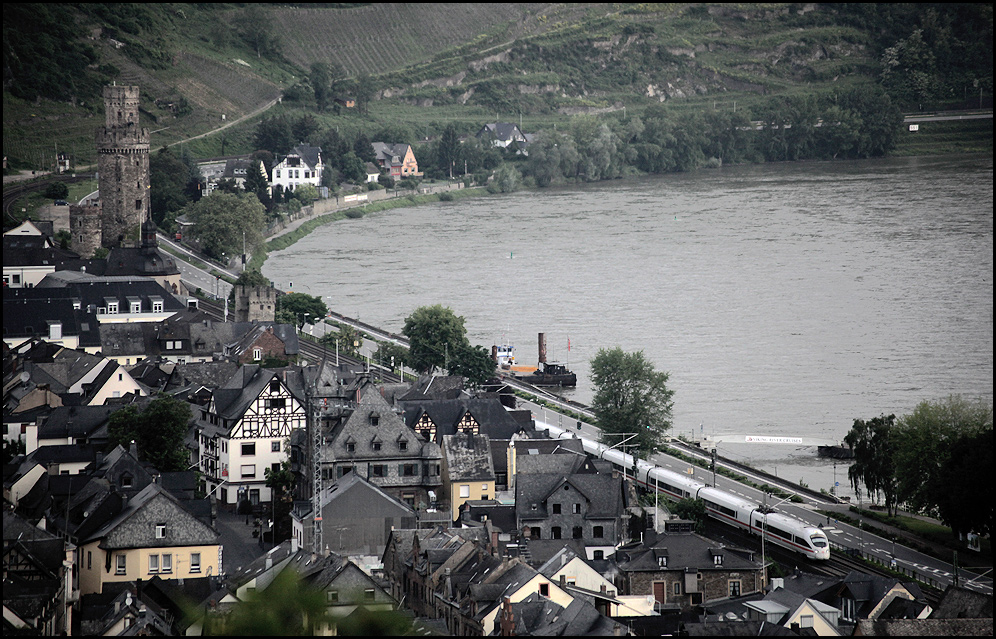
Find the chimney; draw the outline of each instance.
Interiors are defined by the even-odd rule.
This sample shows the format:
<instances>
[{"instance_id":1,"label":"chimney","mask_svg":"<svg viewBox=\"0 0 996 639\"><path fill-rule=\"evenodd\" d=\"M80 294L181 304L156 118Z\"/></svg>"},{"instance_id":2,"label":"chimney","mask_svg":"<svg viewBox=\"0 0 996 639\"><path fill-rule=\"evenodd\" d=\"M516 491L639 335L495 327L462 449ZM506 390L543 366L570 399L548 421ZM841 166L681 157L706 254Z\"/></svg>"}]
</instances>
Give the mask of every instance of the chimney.
<instances>
[{"instance_id":1,"label":"chimney","mask_svg":"<svg viewBox=\"0 0 996 639\"><path fill-rule=\"evenodd\" d=\"M547 359L547 353L545 335L544 333L538 333L538 359L539 363L546 363Z\"/></svg>"}]
</instances>

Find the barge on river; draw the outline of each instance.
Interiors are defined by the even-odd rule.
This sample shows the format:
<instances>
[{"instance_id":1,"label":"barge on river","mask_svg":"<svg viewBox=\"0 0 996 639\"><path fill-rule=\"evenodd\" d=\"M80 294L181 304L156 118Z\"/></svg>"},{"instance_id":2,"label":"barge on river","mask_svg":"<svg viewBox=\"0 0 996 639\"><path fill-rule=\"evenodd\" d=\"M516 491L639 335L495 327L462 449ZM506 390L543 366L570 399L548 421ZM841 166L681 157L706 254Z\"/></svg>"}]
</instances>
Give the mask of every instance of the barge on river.
<instances>
[{"instance_id":1,"label":"barge on river","mask_svg":"<svg viewBox=\"0 0 996 639\"><path fill-rule=\"evenodd\" d=\"M498 372L501 376L537 386L558 386L575 387L577 383L577 376L564 364L546 361L546 351L545 334L539 332L539 361L536 367L517 364L513 346L508 344L496 345L492 347L492 358L495 360Z\"/></svg>"}]
</instances>

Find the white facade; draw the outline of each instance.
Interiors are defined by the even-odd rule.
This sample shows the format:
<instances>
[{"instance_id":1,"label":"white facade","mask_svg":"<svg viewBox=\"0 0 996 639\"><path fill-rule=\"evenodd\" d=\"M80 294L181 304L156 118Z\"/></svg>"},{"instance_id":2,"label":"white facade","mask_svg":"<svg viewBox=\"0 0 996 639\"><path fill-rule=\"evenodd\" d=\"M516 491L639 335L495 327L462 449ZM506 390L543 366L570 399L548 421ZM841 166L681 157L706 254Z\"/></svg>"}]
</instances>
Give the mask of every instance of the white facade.
<instances>
[{"instance_id":1,"label":"white facade","mask_svg":"<svg viewBox=\"0 0 996 639\"><path fill-rule=\"evenodd\" d=\"M278 164L273 167L270 183L270 187L280 186L286 191L293 191L302 184L308 184L318 189L321 184L323 169L320 148L300 145L293 150Z\"/></svg>"},{"instance_id":2,"label":"white facade","mask_svg":"<svg viewBox=\"0 0 996 639\"><path fill-rule=\"evenodd\" d=\"M288 459L290 434L293 430L306 427L306 414L304 405L289 390L279 376L274 375L240 418L226 426L216 412L214 397L201 417L221 426L214 437L203 432L198 438L200 467L205 476L208 492L215 490L218 499L230 504L237 504L242 496L254 503L272 501L271 489L265 486L265 469L279 470L282 463Z\"/></svg>"}]
</instances>

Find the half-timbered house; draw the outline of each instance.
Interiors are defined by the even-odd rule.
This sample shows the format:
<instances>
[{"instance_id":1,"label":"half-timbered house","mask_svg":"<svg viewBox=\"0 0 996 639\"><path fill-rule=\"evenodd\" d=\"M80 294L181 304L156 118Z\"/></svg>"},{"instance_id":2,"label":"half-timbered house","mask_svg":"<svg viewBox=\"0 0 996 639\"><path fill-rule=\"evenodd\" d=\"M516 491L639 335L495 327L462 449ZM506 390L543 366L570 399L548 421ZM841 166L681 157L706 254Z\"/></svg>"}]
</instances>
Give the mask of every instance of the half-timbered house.
<instances>
[{"instance_id":1,"label":"half-timbered house","mask_svg":"<svg viewBox=\"0 0 996 639\"><path fill-rule=\"evenodd\" d=\"M254 504L271 501L270 489L266 487L265 469L279 470L281 465L288 457L288 442L293 430L306 428L306 413L303 377L300 368L268 369L248 364L241 367L232 378L214 392L208 405L201 410L197 425L200 470L205 476L209 494L216 489L220 501L232 505L245 498Z\"/></svg>"}]
</instances>

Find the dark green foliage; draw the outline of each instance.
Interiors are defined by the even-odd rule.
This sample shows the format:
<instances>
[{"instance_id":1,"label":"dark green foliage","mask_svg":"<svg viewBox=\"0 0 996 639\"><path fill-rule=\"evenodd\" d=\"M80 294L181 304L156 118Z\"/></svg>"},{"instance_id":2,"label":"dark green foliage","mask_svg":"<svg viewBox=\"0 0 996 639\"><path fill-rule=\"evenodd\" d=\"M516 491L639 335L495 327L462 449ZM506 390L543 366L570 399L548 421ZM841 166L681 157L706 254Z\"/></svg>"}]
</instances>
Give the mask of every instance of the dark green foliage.
<instances>
[{"instance_id":1,"label":"dark green foliage","mask_svg":"<svg viewBox=\"0 0 996 639\"><path fill-rule=\"evenodd\" d=\"M360 357L360 349L363 344L363 338L361 332L351 326L344 324L336 324L337 330L332 332L325 333L319 341L330 349L334 349L340 354L352 357Z\"/></svg>"},{"instance_id":2,"label":"dark green foliage","mask_svg":"<svg viewBox=\"0 0 996 639\"><path fill-rule=\"evenodd\" d=\"M295 143L290 123L286 117L274 116L262 120L257 127L254 138L254 144L256 148L268 151L275 156L283 155L292 149Z\"/></svg>"},{"instance_id":3,"label":"dark green foliage","mask_svg":"<svg viewBox=\"0 0 996 639\"><path fill-rule=\"evenodd\" d=\"M451 356L456 354L458 350L467 346L466 330L463 317L455 315L452 309L438 305L424 306L417 309L406 318L402 333L409 338L409 351L408 364L413 368L424 373L430 373L439 368L447 368Z\"/></svg>"},{"instance_id":4,"label":"dark green foliage","mask_svg":"<svg viewBox=\"0 0 996 639\"><path fill-rule=\"evenodd\" d=\"M465 377L471 386L477 387L495 378L496 374L496 365L488 350L482 346L467 343L457 348L455 352L450 356L449 373Z\"/></svg>"},{"instance_id":5,"label":"dark green foliage","mask_svg":"<svg viewBox=\"0 0 996 639\"><path fill-rule=\"evenodd\" d=\"M314 296L303 293L289 293L278 297L277 303L277 311L290 313L294 316L297 327L302 329L306 322L314 323L324 318L328 313L328 308L319 296Z\"/></svg>"},{"instance_id":6,"label":"dark green foliage","mask_svg":"<svg viewBox=\"0 0 996 639\"><path fill-rule=\"evenodd\" d=\"M668 373L655 370L654 366L645 358L642 351L627 354L619 347L612 349L600 349L591 362L591 378L594 389L592 408L597 423L602 432L602 441L610 446L625 441L627 450L636 449L643 453L649 453L662 444L665 435L672 425L673 391L667 387Z\"/></svg>"},{"instance_id":7,"label":"dark green foliage","mask_svg":"<svg viewBox=\"0 0 996 639\"><path fill-rule=\"evenodd\" d=\"M109 419L108 430L110 446L122 445L127 448L132 440L136 443L140 459L150 462L155 468L162 472L183 471L189 466L190 453L184 444L189 428L191 417L190 407L187 403L172 397L162 397L154 400L141 412L133 406L123 408L113 413Z\"/></svg>"},{"instance_id":8,"label":"dark green foliage","mask_svg":"<svg viewBox=\"0 0 996 639\"><path fill-rule=\"evenodd\" d=\"M704 499L698 499L686 498L679 501L671 510L677 517L695 522L695 527L697 531L701 532L705 524L707 516Z\"/></svg>"},{"instance_id":9,"label":"dark green foliage","mask_svg":"<svg viewBox=\"0 0 996 639\"><path fill-rule=\"evenodd\" d=\"M105 78L89 67L98 61L97 53L85 39L74 11L64 5L52 4L3 3L4 90L22 99L33 100L42 97L60 101L80 99L93 103L98 101Z\"/></svg>"},{"instance_id":10,"label":"dark green foliage","mask_svg":"<svg viewBox=\"0 0 996 639\"><path fill-rule=\"evenodd\" d=\"M883 415L867 421L856 418L851 429L843 440L854 452L854 463L848 468L848 476L856 492L863 483L869 495L883 494L888 511L893 515L897 506L897 486L894 456L896 448L895 423L896 415Z\"/></svg>"},{"instance_id":11,"label":"dark green foliage","mask_svg":"<svg viewBox=\"0 0 996 639\"><path fill-rule=\"evenodd\" d=\"M266 213L264 207L254 195L221 193L215 193L187 206L183 211L194 224L191 232L202 250L210 256L217 259L242 255L244 247L246 252L252 252L263 243L262 232Z\"/></svg>"},{"instance_id":12,"label":"dark green foliage","mask_svg":"<svg viewBox=\"0 0 996 639\"><path fill-rule=\"evenodd\" d=\"M64 199L69 195L69 187L63 182L51 182L45 189L43 193L44 197L55 200Z\"/></svg>"},{"instance_id":13,"label":"dark green foliage","mask_svg":"<svg viewBox=\"0 0 996 639\"><path fill-rule=\"evenodd\" d=\"M192 201L191 192L197 192L199 171L195 167L185 162L171 148L163 147L156 153L150 154L150 203L153 220L160 228L172 228L177 212Z\"/></svg>"}]
</instances>

